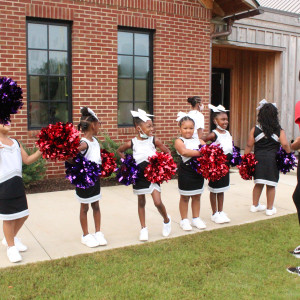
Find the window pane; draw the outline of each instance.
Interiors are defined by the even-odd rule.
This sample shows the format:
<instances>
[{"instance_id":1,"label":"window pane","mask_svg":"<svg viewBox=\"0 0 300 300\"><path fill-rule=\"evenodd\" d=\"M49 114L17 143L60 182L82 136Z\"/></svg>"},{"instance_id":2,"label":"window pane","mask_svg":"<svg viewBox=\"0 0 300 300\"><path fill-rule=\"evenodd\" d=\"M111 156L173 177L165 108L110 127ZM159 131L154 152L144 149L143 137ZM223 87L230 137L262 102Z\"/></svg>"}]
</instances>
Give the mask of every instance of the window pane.
<instances>
[{"instance_id":1,"label":"window pane","mask_svg":"<svg viewBox=\"0 0 300 300\"><path fill-rule=\"evenodd\" d=\"M133 33L123 32L118 32L118 54L133 54Z\"/></svg>"},{"instance_id":2,"label":"window pane","mask_svg":"<svg viewBox=\"0 0 300 300\"><path fill-rule=\"evenodd\" d=\"M47 77L43 76L30 76L30 100L47 100L48 98L48 82Z\"/></svg>"},{"instance_id":3,"label":"window pane","mask_svg":"<svg viewBox=\"0 0 300 300\"><path fill-rule=\"evenodd\" d=\"M68 100L67 77L49 77L49 87L50 85L49 94L50 94L49 97L50 100Z\"/></svg>"},{"instance_id":4,"label":"window pane","mask_svg":"<svg viewBox=\"0 0 300 300\"><path fill-rule=\"evenodd\" d=\"M132 78L133 76L133 57L131 56L119 56L118 59L118 76L124 78Z\"/></svg>"},{"instance_id":5,"label":"window pane","mask_svg":"<svg viewBox=\"0 0 300 300\"><path fill-rule=\"evenodd\" d=\"M149 112L149 103L147 102L136 102L134 106L134 110L141 109L147 112L148 114Z\"/></svg>"},{"instance_id":6,"label":"window pane","mask_svg":"<svg viewBox=\"0 0 300 300\"><path fill-rule=\"evenodd\" d=\"M68 67L67 60L67 52L49 51L49 70L50 74L65 75L67 74L67 65Z\"/></svg>"},{"instance_id":7,"label":"window pane","mask_svg":"<svg viewBox=\"0 0 300 300\"><path fill-rule=\"evenodd\" d=\"M131 103L119 103L118 106L118 124L121 125L125 125L132 124L132 116L130 110L133 110L133 104Z\"/></svg>"},{"instance_id":8,"label":"window pane","mask_svg":"<svg viewBox=\"0 0 300 300\"><path fill-rule=\"evenodd\" d=\"M119 79L118 82L118 100L121 101L127 100L128 101L133 100L133 80L131 79Z\"/></svg>"},{"instance_id":9,"label":"window pane","mask_svg":"<svg viewBox=\"0 0 300 300\"><path fill-rule=\"evenodd\" d=\"M134 54L136 55L140 55L149 56L149 35L147 34L140 34L136 33L134 36Z\"/></svg>"},{"instance_id":10,"label":"window pane","mask_svg":"<svg viewBox=\"0 0 300 300\"><path fill-rule=\"evenodd\" d=\"M68 120L68 104L66 103L53 103L53 101L50 105L50 115L49 122L53 124L60 121L61 122L66 123Z\"/></svg>"},{"instance_id":11,"label":"window pane","mask_svg":"<svg viewBox=\"0 0 300 300\"><path fill-rule=\"evenodd\" d=\"M148 78L149 68L149 58L143 57L135 57L134 68L135 74L135 78Z\"/></svg>"},{"instance_id":12,"label":"window pane","mask_svg":"<svg viewBox=\"0 0 300 300\"><path fill-rule=\"evenodd\" d=\"M30 126L33 127L43 127L47 125L48 125L49 121L48 120L48 104L46 103L34 102L30 102L29 108Z\"/></svg>"},{"instance_id":13,"label":"window pane","mask_svg":"<svg viewBox=\"0 0 300 300\"><path fill-rule=\"evenodd\" d=\"M67 50L67 27L65 26L56 26L50 25L49 28L49 49L62 50Z\"/></svg>"},{"instance_id":14,"label":"window pane","mask_svg":"<svg viewBox=\"0 0 300 300\"><path fill-rule=\"evenodd\" d=\"M147 99L147 80L135 80L135 85L134 89L135 91L135 101L146 101Z\"/></svg>"},{"instance_id":15,"label":"window pane","mask_svg":"<svg viewBox=\"0 0 300 300\"><path fill-rule=\"evenodd\" d=\"M30 48L47 49L47 25L29 23L28 26L28 47Z\"/></svg>"},{"instance_id":16,"label":"window pane","mask_svg":"<svg viewBox=\"0 0 300 300\"><path fill-rule=\"evenodd\" d=\"M47 74L47 68L48 70L47 61L47 51L39 50L29 50L28 53L29 57L28 58L28 64L29 74Z\"/></svg>"}]
</instances>

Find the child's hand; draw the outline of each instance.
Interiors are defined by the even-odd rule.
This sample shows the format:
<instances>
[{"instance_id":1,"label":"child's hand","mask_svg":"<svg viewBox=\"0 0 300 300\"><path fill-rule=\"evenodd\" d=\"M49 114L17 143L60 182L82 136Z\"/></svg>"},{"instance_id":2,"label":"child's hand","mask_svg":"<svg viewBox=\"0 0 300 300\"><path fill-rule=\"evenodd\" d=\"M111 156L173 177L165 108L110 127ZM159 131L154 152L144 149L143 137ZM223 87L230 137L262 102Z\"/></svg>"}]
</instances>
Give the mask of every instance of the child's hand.
<instances>
[{"instance_id":1,"label":"child's hand","mask_svg":"<svg viewBox=\"0 0 300 300\"><path fill-rule=\"evenodd\" d=\"M3 149L4 147L2 143L0 141L0 149Z\"/></svg>"}]
</instances>

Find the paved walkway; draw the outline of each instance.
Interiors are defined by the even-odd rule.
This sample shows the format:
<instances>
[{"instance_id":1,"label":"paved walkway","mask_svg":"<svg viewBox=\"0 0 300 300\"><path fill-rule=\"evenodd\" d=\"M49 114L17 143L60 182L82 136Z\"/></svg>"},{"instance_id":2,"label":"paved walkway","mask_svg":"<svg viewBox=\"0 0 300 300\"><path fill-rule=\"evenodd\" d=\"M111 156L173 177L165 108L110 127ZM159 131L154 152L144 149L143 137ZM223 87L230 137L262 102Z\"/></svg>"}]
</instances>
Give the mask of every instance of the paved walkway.
<instances>
[{"instance_id":1,"label":"paved walkway","mask_svg":"<svg viewBox=\"0 0 300 300\"><path fill-rule=\"evenodd\" d=\"M137 198L132 194L132 187L120 186L102 188L103 197L100 203L102 218L102 229L108 242L107 246L90 249L80 243L81 229L79 221L79 205L74 196L74 191L66 191L36 194L28 195L30 215L19 235L28 247L28 251L22 254L23 258L22 264L54 259L85 253L89 253L136 244L141 244L138 239L140 226L137 211ZM206 222L207 230L210 230L272 218L266 216L264 212L251 213L250 210L253 182L242 180L235 169L231 175L231 186L230 191L225 193L225 201L224 210L232 220L229 224L216 224L210 221L211 212L209 198L209 193L206 187L201 200L201 218ZM170 238L201 231L194 229L191 233L183 232L179 226L180 216L178 206L179 198L176 179L162 185L162 198L168 212L172 218L172 231ZM290 175L281 175L280 181L276 191L275 206L277 210L275 217L297 212L291 198L296 182L295 174ZM147 196L146 213L146 219L149 232L149 242L163 239L161 234L162 226L162 219L154 205L151 196ZM10 263L6 256L6 248L0 244L0 267L19 265ZM93 230L93 217L90 209L89 214L89 227ZM265 192L260 203L266 203ZM2 223L0 229L0 238L3 239Z\"/></svg>"}]
</instances>

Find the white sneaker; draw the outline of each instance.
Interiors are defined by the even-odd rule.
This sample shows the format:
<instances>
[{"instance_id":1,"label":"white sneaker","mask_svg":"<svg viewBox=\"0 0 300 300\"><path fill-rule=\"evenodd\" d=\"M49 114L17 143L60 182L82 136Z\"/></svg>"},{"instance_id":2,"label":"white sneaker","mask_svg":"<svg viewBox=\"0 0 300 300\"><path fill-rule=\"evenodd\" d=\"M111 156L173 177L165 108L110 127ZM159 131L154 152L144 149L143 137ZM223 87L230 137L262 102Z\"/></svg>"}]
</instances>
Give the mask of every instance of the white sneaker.
<instances>
[{"instance_id":1,"label":"white sneaker","mask_svg":"<svg viewBox=\"0 0 300 300\"><path fill-rule=\"evenodd\" d=\"M223 224L224 222L222 218L222 216L221 218L219 212L216 212L215 214L211 216L211 220L217 224Z\"/></svg>"},{"instance_id":2,"label":"white sneaker","mask_svg":"<svg viewBox=\"0 0 300 300\"><path fill-rule=\"evenodd\" d=\"M7 250L7 255L10 262L14 263L22 261L22 258L16 246L11 246L13 247L8 247Z\"/></svg>"},{"instance_id":3,"label":"white sneaker","mask_svg":"<svg viewBox=\"0 0 300 300\"><path fill-rule=\"evenodd\" d=\"M95 247L96 247L100 245L99 243L93 235L89 234L85 235L87 236L82 236L81 238L81 242L88 247L92 248Z\"/></svg>"},{"instance_id":4,"label":"white sneaker","mask_svg":"<svg viewBox=\"0 0 300 300\"><path fill-rule=\"evenodd\" d=\"M262 211L266 210L266 206L259 203L257 206L251 205L250 210L251 212L255 212Z\"/></svg>"},{"instance_id":5,"label":"white sneaker","mask_svg":"<svg viewBox=\"0 0 300 300\"><path fill-rule=\"evenodd\" d=\"M228 217L226 213L224 211L220 211L222 212L219 212L219 216L223 219L224 223L229 223L231 221Z\"/></svg>"},{"instance_id":6,"label":"white sneaker","mask_svg":"<svg viewBox=\"0 0 300 300\"><path fill-rule=\"evenodd\" d=\"M276 214L277 210L274 206L272 209L266 209L266 214L267 216L271 216L275 214Z\"/></svg>"},{"instance_id":7,"label":"white sneaker","mask_svg":"<svg viewBox=\"0 0 300 300\"><path fill-rule=\"evenodd\" d=\"M192 229L192 228L188 219L184 219L180 221L180 227L185 231L191 231Z\"/></svg>"},{"instance_id":8,"label":"white sneaker","mask_svg":"<svg viewBox=\"0 0 300 300\"><path fill-rule=\"evenodd\" d=\"M94 236L95 238L98 242L100 246L104 246L107 245L107 241L104 236L104 234L100 231L99 231L95 233Z\"/></svg>"},{"instance_id":9,"label":"white sneaker","mask_svg":"<svg viewBox=\"0 0 300 300\"><path fill-rule=\"evenodd\" d=\"M164 223L163 221L163 226L162 235L165 237L169 236L171 232L171 218L168 214L169 221L168 223Z\"/></svg>"},{"instance_id":10,"label":"white sneaker","mask_svg":"<svg viewBox=\"0 0 300 300\"><path fill-rule=\"evenodd\" d=\"M199 218L201 217L196 217L198 218L193 218L192 221L192 226L193 226L199 229L204 229L206 228L206 224Z\"/></svg>"},{"instance_id":11,"label":"white sneaker","mask_svg":"<svg viewBox=\"0 0 300 300\"><path fill-rule=\"evenodd\" d=\"M148 241L148 231L147 227L145 227L141 229L139 239L141 241Z\"/></svg>"},{"instance_id":12,"label":"white sneaker","mask_svg":"<svg viewBox=\"0 0 300 300\"><path fill-rule=\"evenodd\" d=\"M23 252L27 250L28 248L27 246L23 244L19 238L15 237L14 238L14 243L18 250L18 251ZM2 244L7 247L8 245L6 240L5 237L4 237L2 241Z\"/></svg>"}]
</instances>

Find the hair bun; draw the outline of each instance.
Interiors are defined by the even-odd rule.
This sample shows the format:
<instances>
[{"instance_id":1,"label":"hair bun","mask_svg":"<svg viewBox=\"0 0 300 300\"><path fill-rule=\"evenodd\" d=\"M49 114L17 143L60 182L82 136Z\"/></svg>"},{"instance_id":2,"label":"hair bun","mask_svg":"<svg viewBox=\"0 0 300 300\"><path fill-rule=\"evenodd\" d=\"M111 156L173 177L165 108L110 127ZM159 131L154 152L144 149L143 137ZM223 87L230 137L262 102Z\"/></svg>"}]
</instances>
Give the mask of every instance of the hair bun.
<instances>
[{"instance_id":1,"label":"hair bun","mask_svg":"<svg viewBox=\"0 0 300 300\"><path fill-rule=\"evenodd\" d=\"M87 107L83 107L82 106L81 111L82 116L90 116L90 112L89 114L88 109Z\"/></svg>"},{"instance_id":2,"label":"hair bun","mask_svg":"<svg viewBox=\"0 0 300 300\"><path fill-rule=\"evenodd\" d=\"M193 97L188 97L187 102L191 104L195 101L194 100Z\"/></svg>"}]
</instances>

